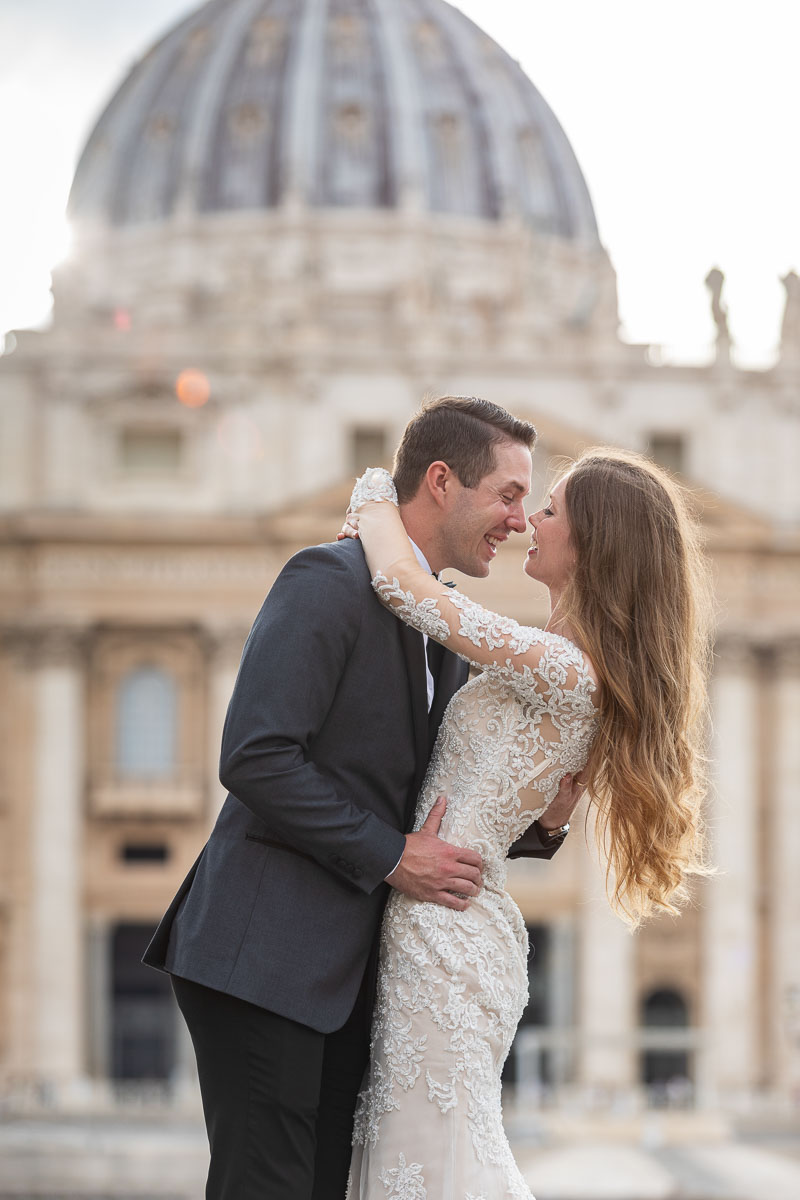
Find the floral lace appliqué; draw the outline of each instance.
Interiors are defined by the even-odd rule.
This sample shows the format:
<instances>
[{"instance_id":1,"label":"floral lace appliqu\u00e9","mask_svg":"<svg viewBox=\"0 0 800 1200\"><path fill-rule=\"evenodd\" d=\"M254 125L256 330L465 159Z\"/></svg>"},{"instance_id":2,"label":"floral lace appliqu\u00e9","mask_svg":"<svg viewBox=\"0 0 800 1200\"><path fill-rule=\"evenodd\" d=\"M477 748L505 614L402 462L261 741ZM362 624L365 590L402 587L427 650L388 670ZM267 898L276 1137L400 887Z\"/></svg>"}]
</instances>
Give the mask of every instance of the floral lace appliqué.
<instances>
[{"instance_id":1,"label":"floral lace appliqu\u00e9","mask_svg":"<svg viewBox=\"0 0 800 1200\"><path fill-rule=\"evenodd\" d=\"M405 1155L401 1153L398 1159L398 1166L392 1169L386 1168L380 1173L380 1180L386 1191L387 1200L427 1200L427 1194L422 1175L422 1165L417 1163L407 1164Z\"/></svg>"},{"instance_id":2,"label":"floral lace appliqu\u00e9","mask_svg":"<svg viewBox=\"0 0 800 1200\"><path fill-rule=\"evenodd\" d=\"M424 634L444 641L449 633L449 627L442 617L441 611L432 597L417 602L412 592L403 591L396 577L390 582L380 571L372 580L373 589L384 602L398 601L397 605L392 605L394 613Z\"/></svg>"},{"instance_id":3,"label":"floral lace appliqu\u00e9","mask_svg":"<svg viewBox=\"0 0 800 1200\"><path fill-rule=\"evenodd\" d=\"M391 475L383 468L368 468L357 481L352 492L348 511L356 512L366 503L374 501L387 501L397 506L398 500L396 489Z\"/></svg>"}]
</instances>

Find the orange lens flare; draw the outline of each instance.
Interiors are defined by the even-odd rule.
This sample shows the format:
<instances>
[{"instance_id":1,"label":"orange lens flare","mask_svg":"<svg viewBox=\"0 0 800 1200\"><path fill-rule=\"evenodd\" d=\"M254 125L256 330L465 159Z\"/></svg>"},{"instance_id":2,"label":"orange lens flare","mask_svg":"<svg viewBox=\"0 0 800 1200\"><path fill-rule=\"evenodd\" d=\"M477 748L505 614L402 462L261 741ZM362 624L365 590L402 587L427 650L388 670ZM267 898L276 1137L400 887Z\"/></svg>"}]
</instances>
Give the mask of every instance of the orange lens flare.
<instances>
[{"instance_id":1,"label":"orange lens flare","mask_svg":"<svg viewBox=\"0 0 800 1200\"><path fill-rule=\"evenodd\" d=\"M210 396L210 384L205 374L200 370L188 368L180 372L175 383L175 392L180 403L188 408L198 408L206 404Z\"/></svg>"}]
</instances>

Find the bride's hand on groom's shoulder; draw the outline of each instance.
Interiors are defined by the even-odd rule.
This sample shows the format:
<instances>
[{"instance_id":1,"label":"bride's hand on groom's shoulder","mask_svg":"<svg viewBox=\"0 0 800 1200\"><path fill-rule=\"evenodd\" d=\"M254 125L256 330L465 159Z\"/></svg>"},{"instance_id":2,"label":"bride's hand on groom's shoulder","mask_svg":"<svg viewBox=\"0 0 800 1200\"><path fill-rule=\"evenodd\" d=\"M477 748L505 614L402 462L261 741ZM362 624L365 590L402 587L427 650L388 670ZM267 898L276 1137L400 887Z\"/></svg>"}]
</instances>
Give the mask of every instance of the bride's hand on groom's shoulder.
<instances>
[{"instance_id":1,"label":"bride's hand on groom's shoulder","mask_svg":"<svg viewBox=\"0 0 800 1200\"><path fill-rule=\"evenodd\" d=\"M406 835L406 847L400 862L387 880L393 887L417 900L432 902L461 911L467 908L471 899L480 892L482 884L482 858L477 852L450 844L439 837L439 831L446 808L446 797L439 796L420 831Z\"/></svg>"},{"instance_id":2,"label":"bride's hand on groom's shoulder","mask_svg":"<svg viewBox=\"0 0 800 1200\"><path fill-rule=\"evenodd\" d=\"M337 535L337 541L342 540L346 538L359 539L358 526L358 515L353 513L348 510L341 530Z\"/></svg>"}]
</instances>

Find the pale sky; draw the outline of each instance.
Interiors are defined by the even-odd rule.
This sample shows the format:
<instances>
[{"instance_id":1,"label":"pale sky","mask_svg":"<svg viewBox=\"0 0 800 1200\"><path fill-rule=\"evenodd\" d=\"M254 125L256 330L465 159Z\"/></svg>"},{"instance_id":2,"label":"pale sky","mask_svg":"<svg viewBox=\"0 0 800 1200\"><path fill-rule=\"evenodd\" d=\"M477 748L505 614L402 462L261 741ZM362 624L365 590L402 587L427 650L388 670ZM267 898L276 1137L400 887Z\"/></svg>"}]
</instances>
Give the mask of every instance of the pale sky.
<instances>
[{"instance_id":1,"label":"pale sky","mask_svg":"<svg viewBox=\"0 0 800 1200\"><path fill-rule=\"evenodd\" d=\"M668 360L703 361L714 338L704 277L714 264L725 272L730 326L741 366L769 365L777 345L784 294L778 278L792 268L800 272L800 157L798 153L800 0L498 0L458 0L458 6L519 60L563 124L587 178L603 241L617 270L624 337L661 346ZM49 268L67 246L63 212L75 163L92 125L132 61L178 19L198 5L188 0L0 0L0 149L4 174L0 193L0 331L43 324L49 311Z\"/></svg>"}]
</instances>

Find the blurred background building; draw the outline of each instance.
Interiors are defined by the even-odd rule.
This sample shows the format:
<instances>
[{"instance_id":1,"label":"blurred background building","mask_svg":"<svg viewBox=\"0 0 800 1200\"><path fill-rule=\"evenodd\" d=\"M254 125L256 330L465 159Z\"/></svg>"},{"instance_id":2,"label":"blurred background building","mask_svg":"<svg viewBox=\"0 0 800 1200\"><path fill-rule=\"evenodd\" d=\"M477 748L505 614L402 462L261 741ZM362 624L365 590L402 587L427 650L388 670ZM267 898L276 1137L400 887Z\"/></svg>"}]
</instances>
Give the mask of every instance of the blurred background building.
<instances>
[{"instance_id":1,"label":"blurred background building","mask_svg":"<svg viewBox=\"0 0 800 1200\"><path fill-rule=\"evenodd\" d=\"M9 1108L96 1109L135 1095L177 1103L193 1093L192 1058L164 977L138 964L149 934L205 840L223 797L215 772L222 724L247 630L278 570L297 548L335 536L356 471L384 462L424 395L480 394L538 426L534 497L544 490L553 460L600 441L643 450L696 487L719 590L719 629L714 686L712 853L720 872L679 920L657 920L633 937L610 912L579 822L553 863L514 865L511 881L535 943L531 1002L508 1075L540 1102L788 1110L800 1100L800 324L800 279L788 274L781 358L770 371L744 372L732 364L721 273L707 279L717 332L716 359L709 367L662 366L648 348L619 340L614 270L599 240L588 189L564 132L533 84L495 42L443 0L212 0L173 29L133 67L95 126L75 174L70 207L76 248L54 277L55 317L50 331L18 333L16 354L0 361L0 685L4 699L0 730L0 1089ZM468 592L530 624L546 618L545 596L522 577L523 539L504 547L488 581L468 581Z\"/></svg>"}]
</instances>

